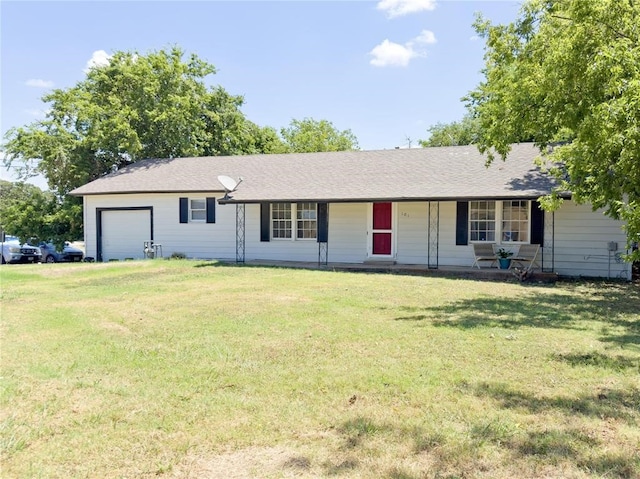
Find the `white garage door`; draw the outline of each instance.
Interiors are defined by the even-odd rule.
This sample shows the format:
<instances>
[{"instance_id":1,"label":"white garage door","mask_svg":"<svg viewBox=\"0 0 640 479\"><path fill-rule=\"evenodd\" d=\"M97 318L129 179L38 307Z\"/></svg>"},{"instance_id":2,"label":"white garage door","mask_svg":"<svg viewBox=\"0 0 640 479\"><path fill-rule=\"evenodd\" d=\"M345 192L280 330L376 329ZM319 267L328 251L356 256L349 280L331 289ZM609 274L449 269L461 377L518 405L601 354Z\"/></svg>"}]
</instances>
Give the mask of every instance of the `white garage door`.
<instances>
[{"instance_id":1,"label":"white garage door","mask_svg":"<svg viewBox=\"0 0 640 479\"><path fill-rule=\"evenodd\" d=\"M108 261L114 259L123 260L127 258L140 259L144 259L143 247L145 241L149 241L151 236L151 214L149 210L106 210L101 212L102 254L102 261Z\"/></svg>"}]
</instances>

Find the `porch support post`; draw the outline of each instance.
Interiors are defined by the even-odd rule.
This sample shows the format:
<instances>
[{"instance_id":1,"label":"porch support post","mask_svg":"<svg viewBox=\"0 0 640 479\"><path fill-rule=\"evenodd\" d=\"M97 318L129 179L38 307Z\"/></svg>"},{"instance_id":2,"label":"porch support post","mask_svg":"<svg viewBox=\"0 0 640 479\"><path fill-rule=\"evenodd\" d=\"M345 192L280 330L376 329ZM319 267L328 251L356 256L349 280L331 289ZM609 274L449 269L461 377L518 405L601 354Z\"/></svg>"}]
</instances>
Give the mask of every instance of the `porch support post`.
<instances>
[{"instance_id":1,"label":"porch support post","mask_svg":"<svg viewBox=\"0 0 640 479\"><path fill-rule=\"evenodd\" d=\"M427 246L428 246L427 253L427 265L429 269L438 269L439 265L439 256L438 252L439 244L439 201L434 202L430 201L428 203L428 217Z\"/></svg>"},{"instance_id":2,"label":"porch support post","mask_svg":"<svg viewBox=\"0 0 640 479\"><path fill-rule=\"evenodd\" d=\"M245 204L238 203L236 206L236 263L244 263L245 261Z\"/></svg>"},{"instance_id":3,"label":"porch support post","mask_svg":"<svg viewBox=\"0 0 640 479\"><path fill-rule=\"evenodd\" d=\"M323 202L317 204L317 230L318 256L318 266L326 266L328 263L328 239L329 217L329 203Z\"/></svg>"},{"instance_id":4,"label":"porch support post","mask_svg":"<svg viewBox=\"0 0 640 479\"><path fill-rule=\"evenodd\" d=\"M544 212L544 238L543 242L541 267L542 271L549 271L553 272L555 269L555 256L554 252L555 238L555 212Z\"/></svg>"},{"instance_id":5,"label":"porch support post","mask_svg":"<svg viewBox=\"0 0 640 479\"><path fill-rule=\"evenodd\" d=\"M318 265L321 266L326 266L328 263L328 242L318 242Z\"/></svg>"}]
</instances>

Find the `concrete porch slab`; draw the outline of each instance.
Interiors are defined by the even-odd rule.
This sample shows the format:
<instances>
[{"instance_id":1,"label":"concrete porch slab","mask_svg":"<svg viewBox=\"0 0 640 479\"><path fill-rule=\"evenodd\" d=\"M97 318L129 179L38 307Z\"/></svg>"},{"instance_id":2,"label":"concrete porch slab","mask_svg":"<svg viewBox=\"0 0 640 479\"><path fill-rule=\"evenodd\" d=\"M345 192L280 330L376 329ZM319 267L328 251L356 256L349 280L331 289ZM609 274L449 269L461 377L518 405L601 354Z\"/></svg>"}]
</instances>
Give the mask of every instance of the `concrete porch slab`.
<instances>
[{"instance_id":1,"label":"concrete porch slab","mask_svg":"<svg viewBox=\"0 0 640 479\"><path fill-rule=\"evenodd\" d=\"M520 282L512 270L503 270L495 268L475 268L459 266L441 266L437 269L429 268L425 265L415 265L371 263L330 263L323 265L313 262L251 260L244 263L248 265L321 270L351 272L401 274L420 275L438 277L460 278L476 280L509 281ZM525 280L529 282L552 283L558 280L558 273L544 272L536 270Z\"/></svg>"}]
</instances>

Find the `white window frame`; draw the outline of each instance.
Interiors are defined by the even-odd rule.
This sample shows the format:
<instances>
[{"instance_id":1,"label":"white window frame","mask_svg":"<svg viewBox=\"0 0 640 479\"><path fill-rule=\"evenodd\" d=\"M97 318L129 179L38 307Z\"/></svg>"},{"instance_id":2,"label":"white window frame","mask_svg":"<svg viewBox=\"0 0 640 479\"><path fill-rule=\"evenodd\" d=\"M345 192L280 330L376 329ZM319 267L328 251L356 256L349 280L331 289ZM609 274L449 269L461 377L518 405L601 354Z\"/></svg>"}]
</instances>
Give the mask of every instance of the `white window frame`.
<instances>
[{"instance_id":1,"label":"white window frame","mask_svg":"<svg viewBox=\"0 0 640 479\"><path fill-rule=\"evenodd\" d=\"M272 203L271 206L270 216L271 228L271 239L276 240L286 240L288 241L293 239L293 218L294 212L291 203ZM288 232L290 236L280 236L281 232L286 234ZM278 236L276 236L276 232L278 232Z\"/></svg>"},{"instance_id":2,"label":"white window frame","mask_svg":"<svg viewBox=\"0 0 640 479\"><path fill-rule=\"evenodd\" d=\"M317 241L318 225L317 202L282 203L271 203L270 220L271 239L275 241ZM289 237L276 236L276 231L285 231L290 233ZM303 215L305 211L309 213L313 212L312 217L299 217L299 213ZM313 237L304 237L305 231L313 231ZM284 228L279 225L276 228L276 222L285 222ZM285 212L284 217L276 217L276 213L280 213ZM313 209L306 207L308 205L314 205ZM282 207L287 207L283 211ZM288 208L289 215L286 214Z\"/></svg>"},{"instance_id":3,"label":"white window frame","mask_svg":"<svg viewBox=\"0 0 640 479\"><path fill-rule=\"evenodd\" d=\"M496 201L488 200L474 200L469 202L469 212L468 231L470 242L487 243L495 243L497 238L499 237L498 226L499 225ZM494 237L490 239L486 237L483 239L474 239L472 234L476 231L479 237L483 232L487 234L492 233ZM473 223L479 223L493 224L493 230L488 227L483 228L473 228ZM485 217L493 210L493 219ZM476 211L478 216L474 218L474 211ZM493 204L493 208L489 207Z\"/></svg>"},{"instance_id":4,"label":"white window frame","mask_svg":"<svg viewBox=\"0 0 640 479\"><path fill-rule=\"evenodd\" d=\"M501 229L500 233L501 243L514 244L529 244L531 233L531 201L527 200L503 200L501 203ZM510 207L515 207L514 203L521 203L515 208L520 208L524 206L524 212L525 218L521 217L523 210L515 210L519 217L508 217L505 206ZM513 232L517 233L517 240L507 239L509 233L513 235ZM513 229L513 225L524 225L524 228Z\"/></svg>"},{"instance_id":5,"label":"white window frame","mask_svg":"<svg viewBox=\"0 0 640 479\"><path fill-rule=\"evenodd\" d=\"M207 209L206 198L189 198L188 201L189 218L189 222L200 223L205 223L207 219ZM193 201L200 201L204 204L202 208L193 208ZM193 218L195 212L203 212L204 214L203 218Z\"/></svg>"},{"instance_id":6,"label":"white window frame","mask_svg":"<svg viewBox=\"0 0 640 479\"><path fill-rule=\"evenodd\" d=\"M313 202L300 202L293 205L295 207L296 229L296 240L316 240L317 238L318 212L317 203Z\"/></svg>"},{"instance_id":7,"label":"white window frame","mask_svg":"<svg viewBox=\"0 0 640 479\"><path fill-rule=\"evenodd\" d=\"M532 200L474 200L469 202L469 210L468 231L470 243L489 243L515 245L522 244L529 244L531 239L531 210ZM494 222L494 239L484 239L486 240L473 239L472 234L472 223L475 222ZM505 220L505 203L511 203L516 201L526 203L526 219L519 218L515 219L509 218ZM493 203L495 215L495 219L474 219L472 214L473 206L482 203ZM509 226L507 223L512 222L521 223L526 221L526 226L524 230L526 236L525 240L519 237L517 241L512 241L506 238L505 234ZM490 230L477 230L475 231L491 231Z\"/></svg>"}]
</instances>

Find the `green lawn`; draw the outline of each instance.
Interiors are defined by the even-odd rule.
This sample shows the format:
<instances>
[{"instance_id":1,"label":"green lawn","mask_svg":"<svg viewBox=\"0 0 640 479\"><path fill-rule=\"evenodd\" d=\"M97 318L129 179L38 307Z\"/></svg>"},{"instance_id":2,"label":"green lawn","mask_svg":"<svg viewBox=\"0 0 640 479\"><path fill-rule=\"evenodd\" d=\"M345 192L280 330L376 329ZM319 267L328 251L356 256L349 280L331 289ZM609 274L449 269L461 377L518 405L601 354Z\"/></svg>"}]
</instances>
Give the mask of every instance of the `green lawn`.
<instances>
[{"instance_id":1,"label":"green lawn","mask_svg":"<svg viewBox=\"0 0 640 479\"><path fill-rule=\"evenodd\" d=\"M143 262L8 266L0 267L2 299L1 350L2 387L0 424L3 478L219 478L515 478L640 478L640 289L623 283L561 283L551 286L381 274L345 273L231 266L205 262L156 260Z\"/></svg>"}]
</instances>

